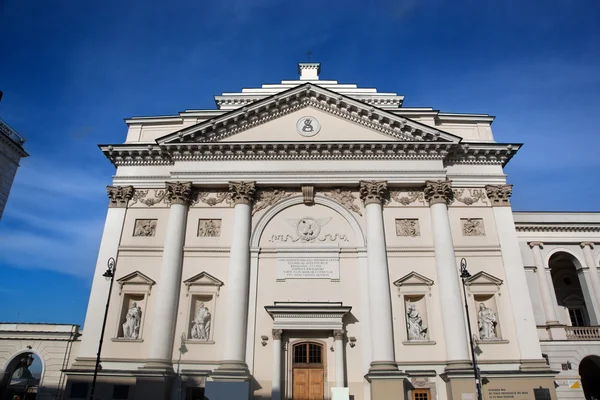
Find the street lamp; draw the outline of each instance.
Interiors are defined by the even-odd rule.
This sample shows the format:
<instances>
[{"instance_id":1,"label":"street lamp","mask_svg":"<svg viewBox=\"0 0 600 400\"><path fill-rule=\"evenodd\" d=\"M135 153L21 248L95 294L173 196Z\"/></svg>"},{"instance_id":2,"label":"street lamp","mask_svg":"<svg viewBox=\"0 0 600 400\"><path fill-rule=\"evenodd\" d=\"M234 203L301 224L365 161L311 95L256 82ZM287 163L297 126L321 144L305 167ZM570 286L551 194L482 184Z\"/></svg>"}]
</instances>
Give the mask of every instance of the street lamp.
<instances>
[{"instance_id":1,"label":"street lamp","mask_svg":"<svg viewBox=\"0 0 600 400\"><path fill-rule=\"evenodd\" d=\"M472 276L467 270L467 262L465 258L462 258L460 262L460 277L462 281L464 298L465 302L465 306L467 321L468 330L472 360L476 386L478 400L482 400L482 392L480 374L475 353L469 312L466 291L466 280Z\"/></svg>"},{"instance_id":2,"label":"street lamp","mask_svg":"<svg viewBox=\"0 0 600 400\"><path fill-rule=\"evenodd\" d=\"M100 366L100 358L104 335L107 319L110 301L114 279L116 266L116 262L114 258L110 257L107 262L107 269L103 275L107 280L110 280L110 284L109 289L104 317L98 349L96 361L93 378L90 396L89 400L93 400L94 398L95 389L98 371Z\"/></svg>"}]
</instances>

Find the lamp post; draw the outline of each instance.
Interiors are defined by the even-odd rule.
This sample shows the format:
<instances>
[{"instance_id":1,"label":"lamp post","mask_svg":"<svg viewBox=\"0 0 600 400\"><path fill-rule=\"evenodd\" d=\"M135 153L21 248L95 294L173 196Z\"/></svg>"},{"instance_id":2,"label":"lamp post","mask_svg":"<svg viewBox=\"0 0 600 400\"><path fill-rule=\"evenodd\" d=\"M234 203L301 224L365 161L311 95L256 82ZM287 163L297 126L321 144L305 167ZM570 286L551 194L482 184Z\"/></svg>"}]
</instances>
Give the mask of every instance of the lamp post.
<instances>
[{"instance_id":1,"label":"lamp post","mask_svg":"<svg viewBox=\"0 0 600 400\"><path fill-rule=\"evenodd\" d=\"M111 257L107 262L107 269L103 275L107 280L110 280L110 284L109 289L104 317L99 343L98 350L94 372L90 396L89 400L94 400L94 396L97 377L98 372L100 365L100 358L103 342L104 335L107 319L110 301L114 279L116 267L116 263L115 259Z\"/></svg>"},{"instance_id":2,"label":"lamp post","mask_svg":"<svg viewBox=\"0 0 600 400\"><path fill-rule=\"evenodd\" d=\"M469 337L470 347L472 358L476 387L478 400L483 400L480 374L478 366L475 352L469 312L466 291L466 280L472 276L467 270L467 262L465 258L462 258L460 262L460 277L462 281L464 298L465 302L465 306L467 322Z\"/></svg>"}]
</instances>

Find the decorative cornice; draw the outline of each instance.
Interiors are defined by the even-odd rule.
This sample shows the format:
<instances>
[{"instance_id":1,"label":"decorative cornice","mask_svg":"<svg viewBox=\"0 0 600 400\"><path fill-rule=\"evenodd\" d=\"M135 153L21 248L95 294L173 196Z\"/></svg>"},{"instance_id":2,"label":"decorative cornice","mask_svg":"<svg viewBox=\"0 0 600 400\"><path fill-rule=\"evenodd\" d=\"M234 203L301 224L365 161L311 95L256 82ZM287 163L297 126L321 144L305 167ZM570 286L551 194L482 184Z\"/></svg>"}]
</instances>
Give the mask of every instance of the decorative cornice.
<instances>
[{"instance_id":1,"label":"decorative cornice","mask_svg":"<svg viewBox=\"0 0 600 400\"><path fill-rule=\"evenodd\" d=\"M167 197L172 205L175 204L180 204L187 205L191 202L192 198L192 182L167 182Z\"/></svg>"},{"instance_id":2,"label":"decorative cornice","mask_svg":"<svg viewBox=\"0 0 600 400\"><path fill-rule=\"evenodd\" d=\"M510 206L510 198L512 195L512 185L487 185L485 188L488 196L493 206Z\"/></svg>"},{"instance_id":3,"label":"decorative cornice","mask_svg":"<svg viewBox=\"0 0 600 400\"><path fill-rule=\"evenodd\" d=\"M383 181L361 181L359 191L361 200L362 200L365 206L373 203L382 205L387 199L389 195L387 186L387 182Z\"/></svg>"},{"instance_id":4,"label":"decorative cornice","mask_svg":"<svg viewBox=\"0 0 600 400\"><path fill-rule=\"evenodd\" d=\"M520 225L516 225L515 227L518 232L600 232L600 225L595 225L592 226L588 225L537 225L529 224L527 225L524 224Z\"/></svg>"},{"instance_id":5,"label":"decorative cornice","mask_svg":"<svg viewBox=\"0 0 600 400\"><path fill-rule=\"evenodd\" d=\"M447 205L453 200L452 182L448 180L444 181L426 181L426 185L424 191L424 196L426 201L431 205L442 203Z\"/></svg>"},{"instance_id":6,"label":"decorative cornice","mask_svg":"<svg viewBox=\"0 0 600 400\"><path fill-rule=\"evenodd\" d=\"M128 201L132 198L134 190L132 186L107 186L107 192L109 199L109 207L114 208L120 208L127 207Z\"/></svg>"},{"instance_id":7,"label":"decorative cornice","mask_svg":"<svg viewBox=\"0 0 600 400\"><path fill-rule=\"evenodd\" d=\"M232 200L235 205L240 204L247 204L251 205L253 200L254 195L256 191L255 182L229 182L229 188L231 195Z\"/></svg>"},{"instance_id":8,"label":"decorative cornice","mask_svg":"<svg viewBox=\"0 0 600 400\"><path fill-rule=\"evenodd\" d=\"M158 140L160 144L172 142L186 142L217 141L248 129L252 128L300 109L309 106L346 119L366 127L405 141L442 141L459 142L460 138L456 136L399 116L360 101L312 84L307 83L269 97L258 100L252 104L168 135Z\"/></svg>"},{"instance_id":9,"label":"decorative cornice","mask_svg":"<svg viewBox=\"0 0 600 400\"><path fill-rule=\"evenodd\" d=\"M455 146L451 154L445 160L447 165L461 164L494 165L500 165L504 166L516 153L522 145L518 144L490 143L462 143Z\"/></svg>"}]
</instances>

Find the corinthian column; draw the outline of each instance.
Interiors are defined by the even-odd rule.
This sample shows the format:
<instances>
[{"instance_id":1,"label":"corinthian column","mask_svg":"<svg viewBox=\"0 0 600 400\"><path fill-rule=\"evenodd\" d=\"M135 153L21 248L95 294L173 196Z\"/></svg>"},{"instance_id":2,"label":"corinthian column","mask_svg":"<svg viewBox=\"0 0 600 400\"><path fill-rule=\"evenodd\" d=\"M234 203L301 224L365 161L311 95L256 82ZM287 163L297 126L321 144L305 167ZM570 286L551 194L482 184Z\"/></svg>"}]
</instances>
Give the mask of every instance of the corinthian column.
<instances>
[{"instance_id":1,"label":"corinthian column","mask_svg":"<svg viewBox=\"0 0 600 400\"><path fill-rule=\"evenodd\" d=\"M247 366L245 362L245 345L246 341L250 264L250 256L249 245L251 229L251 214L253 197L256 191L254 182L230 182L229 187L234 205L234 217L233 234L230 252L230 259L228 277L226 285L226 327L223 340L224 346L223 360L219 369L237 371L247 375Z\"/></svg>"},{"instance_id":2,"label":"corinthian column","mask_svg":"<svg viewBox=\"0 0 600 400\"><path fill-rule=\"evenodd\" d=\"M550 286L549 279L543 259L541 251L543 244L542 242L530 242L529 245L533 252L534 260L536 267L536 275L538 282L539 289L547 325L559 325L559 323L555 309L554 304L556 298L552 292Z\"/></svg>"},{"instance_id":3,"label":"corinthian column","mask_svg":"<svg viewBox=\"0 0 600 400\"><path fill-rule=\"evenodd\" d=\"M119 246L124 224L128 202L134 194L133 186L107 186L107 192L109 200L109 206L105 222L103 234L99 250L95 272L89 300L85 322L86 335L82 338L77 364L83 366L87 363L93 364L97 352L102 324L102 318L108 294L109 284L102 276L106 269L107 261L110 257L117 258Z\"/></svg>"},{"instance_id":4,"label":"corinthian column","mask_svg":"<svg viewBox=\"0 0 600 400\"><path fill-rule=\"evenodd\" d=\"M382 204L388 195L387 182L360 181L360 196L365 205L366 210L367 234L367 256L368 286L372 359L370 370L397 370L395 359L393 331L390 283L388 267Z\"/></svg>"},{"instance_id":5,"label":"corinthian column","mask_svg":"<svg viewBox=\"0 0 600 400\"><path fill-rule=\"evenodd\" d=\"M467 343L468 337L465 325L465 317L463 309L462 296L459 280L457 264L452 237L447 206L453 195L450 181L427 181L424 191L425 199L430 203L430 208L436 265L438 280L441 284L439 285L440 301L443 307L442 319L448 364L457 364L469 362L469 351Z\"/></svg>"},{"instance_id":6,"label":"corinthian column","mask_svg":"<svg viewBox=\"0 0 600 400\"><path fill-rule=\"evenodd\" d=\"M522 369L535 366L542 359L541 350L537 333L533 308L529 294L525 272L510 203L510 198L512 194L512 185L487 185L486 189L487 195L491 202L499 240L504 268L507 288L509 292L512 313L517 333L517 338L521 359Z\"/></svg>"},{"instance_id":7,"label":"corinthian column","mask_svg":"<svg viewBox=\"0 0 600 400\"><path fill-rule=\"evenodd\" d=\"M175 327L181 282L183 248L188 210L188 206L191 199L192 189L192 182L176 182L167 184L167 195L171 205L167 227L165 243L163 249L163 256L157 288L149 358L147 366L153 366L169 368L171 364L175 332Z\"/></svg>"},{"instance_id":8,"label":"corinthian column","mask_svg":"<svg viewBox=\"0 0 600 400\"><path fill-rule=\"evenodd\" d=\"M591 290L589 292L589 296L593 304L593 310L587 310L591 314L593 311L594 315L590 315L591 320L595 320L596 324L600 323L600 298L597 297L600 296L600 278L598 274L598 270L592 254L592 251L594 244L593 242L582 242L580 245L583 251L585 262L588 268L588 273L583 276L587 279L589 277L590 282L586 282L588 287L591 286ZM594 325L594 321L590 322Z\"/></svg>"}]
</instances>

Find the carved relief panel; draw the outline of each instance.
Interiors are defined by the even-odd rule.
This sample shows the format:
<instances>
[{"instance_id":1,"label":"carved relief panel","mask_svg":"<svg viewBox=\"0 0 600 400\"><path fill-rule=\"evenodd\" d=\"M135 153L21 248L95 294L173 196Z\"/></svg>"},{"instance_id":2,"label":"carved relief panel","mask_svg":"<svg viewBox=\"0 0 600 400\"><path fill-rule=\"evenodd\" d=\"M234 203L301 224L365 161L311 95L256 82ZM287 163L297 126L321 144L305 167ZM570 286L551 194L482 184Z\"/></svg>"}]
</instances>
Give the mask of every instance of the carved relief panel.
<instances>
[{"instance_id":1,"label":"carved relief panel","mask_svg":"<svg viewBox=\"0 0 600 400\"><path fill-rule=\"evenodd\" d=\"M413 237L420 236L420 227L418 219L411 219L406 218L402 219L395 219L396 233L397 236Z\"/></svg>"},{"instance_id":2,"label":"carved relief panel","mask_svg":"<svg viewBox=\"0 0 600 400\"><path fill-rule=\"evenodd\" d=\"M219 237L221 234L221 230L222 220L220 219L199 219L197 237Z\"/></svg>"},{"instance_id":3,"label":"carved relief panel","mask_svg":"<svg viewBox=\"0 0 600 400\"><path fill-rule=\"evenodd\" d=\"M157 219L137 219L135 220L133 236L151 237L156 235Z\"/></svg>"},{"instance_id":4,"label":"carved relief panel","mask_svg":"<svg viewBox=\"0 0 600 400\"><path fill-rule=\"evenodd\" d=\"M462 218L460 219L462 231L463 236L485 236L485 229L483 219L479 218Z\"/></svg>"}]
</instances>

